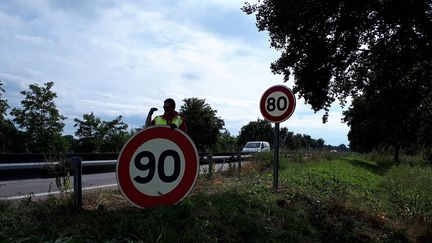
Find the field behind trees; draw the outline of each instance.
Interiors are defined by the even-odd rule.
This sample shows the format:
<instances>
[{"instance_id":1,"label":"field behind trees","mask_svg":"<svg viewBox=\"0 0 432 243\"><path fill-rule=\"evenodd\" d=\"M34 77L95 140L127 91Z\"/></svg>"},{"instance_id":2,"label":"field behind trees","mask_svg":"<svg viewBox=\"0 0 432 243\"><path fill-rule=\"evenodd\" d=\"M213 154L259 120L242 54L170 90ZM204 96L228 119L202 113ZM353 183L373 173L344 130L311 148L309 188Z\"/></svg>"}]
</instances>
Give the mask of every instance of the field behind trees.
<instances>
[{"instance_id":1,"label":"field behind trees","mask_svg":"<svg viewBox=\"0 0 432 243\"><path fill-rule=\"evenodd\" d=\"M271 153L263 153L255 157L254 161L243 167L240 175L236 169L218 173L212 179L205 175L199 176L197 184L191 195L176 206L141 210L132 207L117 190L96 191L86 194L82 212L74 214L68 194L61 197L51 197L42 202L36 202L30 198L18 202L0 201L0 241L142 241L146 242L199 241L238 241L331 242L368 242L372 241L389 242L407 241L416 242L427 242L432 240L432 169L428 166L420 165L411 158L414 163L404 163L398 166L388 166L382 162L386 157L376 155L366 156L351 154L340 156L334 153L324 153L311 155L281 156L280 190L272 189Z\"/></svg>"}]
</instances>

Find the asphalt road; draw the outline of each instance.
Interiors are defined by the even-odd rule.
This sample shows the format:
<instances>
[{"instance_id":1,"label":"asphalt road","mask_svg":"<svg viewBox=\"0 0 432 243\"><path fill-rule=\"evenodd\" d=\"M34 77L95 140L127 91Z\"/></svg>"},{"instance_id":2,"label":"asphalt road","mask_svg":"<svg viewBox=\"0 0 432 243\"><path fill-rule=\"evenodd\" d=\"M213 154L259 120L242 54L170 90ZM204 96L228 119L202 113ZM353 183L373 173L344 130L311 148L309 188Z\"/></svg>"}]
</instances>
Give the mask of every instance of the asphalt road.
<instances>
[{"instance_id":1,"label":"asphalt road","mask_svg":"<svg viewBox=\"0 0 432 243\"><path fill-rule=\"evenodd\" d=\"M56 185L55 178L40 178L36 179L24 179L0 181L0 200L12 200L21 199L29 197L37 198L46 196L50 194L60 194L59 190ZM117 187L116 174L114 171L109 173L89 174L84 174L82 178L82 187L83 191L92 190L100 188ZM230 166L227 164L215 164L214 167L215 171L225 170ZM208 171L208 165L200 165L200 174L204 173L204 171ZM73 177L71 177L71 184L73 188Z\"/></svg>"}]
</instances>

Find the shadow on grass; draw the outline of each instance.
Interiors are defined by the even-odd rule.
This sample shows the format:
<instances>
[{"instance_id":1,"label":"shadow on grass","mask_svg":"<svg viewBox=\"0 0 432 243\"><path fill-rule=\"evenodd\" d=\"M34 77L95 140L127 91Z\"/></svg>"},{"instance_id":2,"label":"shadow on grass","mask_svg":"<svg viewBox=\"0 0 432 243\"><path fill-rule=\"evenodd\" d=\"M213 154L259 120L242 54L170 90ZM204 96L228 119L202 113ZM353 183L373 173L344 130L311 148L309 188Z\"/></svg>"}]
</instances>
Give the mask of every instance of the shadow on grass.
<instances>
[{"instance_id":1,"label":"shadow on grass","mask_svg":"<svg viewBox=\"0 0 432 243\"><path fill-rule=\"evenodd\" d=\"M343 158L342 160L347 162L357 167L368 170L369 171L374 174L382 176L386 174L389 169L390 168L385 167L381 167L371 162L363 160L351 158Z\"/></svg>"},{"instance_id":2,"label":"shadow on grass","mask_svg":"<svg viewBox=\"0 0 432 243\"><path fill-rule=\"evenodd\" d=\"M83 241L100 242L110 241L117 242L135 241L154 242L259 242L274 241L279 242L287 240L293 242L306 241L310 242L318 240L318 236L303 215L299 216L294 210L282 210L274 203L266 199L267 194L262 193L263 197L258 197L246 190L241 192L234 190L232 191L213 194L199 194L188 198L175 206L167 206L142 210L126 206L126 208L117 208L111 211L108 206L99 210L85 210L78 214L61 207L51 207L45 203L31 203L24 209L16 207L11 213L1 212L0 217L0 242L31 241L62 241L79 242ZM262 192L252 191L256 193Z\"/></svg>"},{"instance_id":3,"label":"shadow on grass","mask_svg":"<svg viewBox=\"0 0 432 243\"><path fill-rule=\"evenodd\" d=\"M72 212L63 201L50 201L38 203L29 202L21 206L5 205L0 213L0 242L28 241L33 242L47 241L72 242L126 242L130 241L155 242L362 242L386 240L390 242L403 241L403 235L393 241L394 233L381 223L373 223L380 218L334 203L321 201L302 193L282 193L272 194L265 188L252 188L249 183L226 191L194 194L176 205L147 209L136 209L127 204L123 207L111 208L108 199L106 207L93 210L85 210L78 214ZM362 232L371 232L366 235Z\"/></svg>"}]
</instances>

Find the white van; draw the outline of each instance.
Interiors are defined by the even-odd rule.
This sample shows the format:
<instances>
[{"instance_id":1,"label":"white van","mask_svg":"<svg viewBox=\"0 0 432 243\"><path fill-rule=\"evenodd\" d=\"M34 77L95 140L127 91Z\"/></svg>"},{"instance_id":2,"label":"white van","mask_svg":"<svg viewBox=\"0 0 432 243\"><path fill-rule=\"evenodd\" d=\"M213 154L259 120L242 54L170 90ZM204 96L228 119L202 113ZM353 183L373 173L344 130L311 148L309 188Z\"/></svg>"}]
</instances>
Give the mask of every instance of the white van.
<instances>
[{"instance_id":1,"label":"white van","mask_svg":"<svg viewBox=\"0 0 432 243\"><path fill-rule=\"evenodd\" d=\"M261 152L270 151L270 147L269 142L263 141L249 141L251 142L247 142L245 146L243 147L242 152L246 153Z\"/></svg>"}]
</instances>

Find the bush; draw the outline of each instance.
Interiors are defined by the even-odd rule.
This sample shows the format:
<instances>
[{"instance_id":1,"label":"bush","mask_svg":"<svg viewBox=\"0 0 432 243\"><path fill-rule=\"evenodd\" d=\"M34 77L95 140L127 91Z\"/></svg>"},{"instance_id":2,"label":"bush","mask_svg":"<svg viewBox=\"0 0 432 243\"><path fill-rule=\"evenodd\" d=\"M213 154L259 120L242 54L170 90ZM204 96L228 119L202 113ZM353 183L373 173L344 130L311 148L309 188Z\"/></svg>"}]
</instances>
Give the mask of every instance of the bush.
<instances>
[{"instance_id":1,"label":"bush","mask_svg":"<svg viewBox=\"0 0 432 243\"><path fill-rule=\"evenodd\" d=\"M273 167L273 159L274 151L271 151L267 152L262 152L254 154L253 160L256 161L260 161L258 162L263 163L263 167L265 168L272 169ZM281 150L279 157L279 169L282 170L286 169L288 164L293 162L288 154L284 153Z\"/></svg>"},{"instance_id":2,"label":"bush","mask_svg":"<svg viewBox=\"0 0 432 243\"><path fill-rule=\"evenodd\" d=\"M425 162L425 164L430 165L432 166L432 149L430 148L426 149L425 150L423 153L423 158Z\"/></svg>"},{"instance_id":3,"label":"bush","mask_svg":"<svg viewBox=\"0 0 432 243\"><path fill-rule=\"evenodd\" d=\"M392 207L396 214L414 219L418 219L425 223L432 224L432 168L427 167L404 165L392 167L385 176L382 184L384 191L388 198L390 203L389 207Z\"/></svg>"},{"instance_id":4,"label":"bush","mask_svg":"<svg viewBox=\"0 0 432 243\"><path fill-rule=\"evenodd\" d=\"M273 151L269 152L262 152L253 154L253 156L252 160L254 161L258 161L262 163L264 163L264 165L266 168L270 168L272 166L273 160Z\"/></svg>"},{"instance_id":5,"label":"bush","mask_svg":"<svg viewBox=\"0 0 432 243\"><path fill-rule=\"evenodd\" d=\"M432 153L428 152L428 150L421 153L413 154L401 153L399 159L399 164L406 164L414 166L416 165L421 166L428 165L432 165ZM389 168L396 164L394 160L394 151L390 150L376 150L366 155L368 160L375 161L379 167L384 168Z\"/></svg>"},{"instance_id":6,"label":"bush","mask_svg":"<svg viewBox=\"0 0 432 243\"><path fill-rule=\"evenodd\" d=\"M382 168L388 168L394 165L395 164L393 155L389 153L386 153L375 151L373 152L372 152L367 155L367 159L371 161L375 161L377 165L378 166Z\"/></svg>"},{"instance_id":7,"label":"bush","mask_svg":"<svg viewBox=\"0 0 432 243\"><path fill-rule=\"evenodd\" d=\"M415 155L402 155L400 159L400 164L404 164L414 166L423 166L428 164L426 160L425 159L422 154L417 154Z\"/></svg>"},{"instance_id":8,"label":"bush","mask_svg":"<svg viewBox=\"0 0 432 243\"><path fill-rule=\"evenodd\" d=\"M11 205L11 202L7 200L1 199L0 200L0 212L6 211Z\"/></svg>"}]
</instances>

